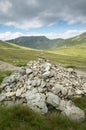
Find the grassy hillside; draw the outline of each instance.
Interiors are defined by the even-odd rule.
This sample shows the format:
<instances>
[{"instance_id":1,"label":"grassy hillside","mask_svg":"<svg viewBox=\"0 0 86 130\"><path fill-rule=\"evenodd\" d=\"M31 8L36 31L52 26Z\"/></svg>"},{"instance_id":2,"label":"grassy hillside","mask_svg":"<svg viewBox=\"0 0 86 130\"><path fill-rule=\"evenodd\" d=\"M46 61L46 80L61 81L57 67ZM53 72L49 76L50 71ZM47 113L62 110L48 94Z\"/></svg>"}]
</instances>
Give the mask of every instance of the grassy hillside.
<instances>
[{"instance_id":1,"label":"grassy hillside","mask_svg":"<svg viewBox=\"0 0 86 130\"><path fill-rule=\"evenodd\" d=\"M18 46L16 46L15 45L15 44L11 44L3 41L0 41L0 50L2 48L6 49L4 48L8 49L6 48L14 48L14 47L15 46L15 49L16 48L18 48Z\"/></svg>"},{"instance_id":2,"label":"grassy hillside","mask_svg":"<svg viewBox=\"0 0 86 130\"><path fill-rule=\"evenodd\" d=\"M67 49L63 48L57 49L50 51L42 51L34 50L27 48L23 48L16 45L16 46L13 44L10 45L9 43L4 43L6 42L0 42L0 46L1 46L0 49L0 60L10 63L13 63L11 64L19 66L26 65L28 61L32 60L37 59L37 56L42 52L44 52L45 57L50 60L54 63L59 64L66 67L70 66L73 67L82 69L86 70L86 58L85 47L83 50L83 47L79 49L76 48L78 47L74 48L74 52L72 48L65 48ZM74 54L72 53L73 51L74 53ZM3 43L3 47L2 44L2 43Z\"/></svg>"},{"instance_id":3,"label":"grassy hillside","mask_svg":"<svg viewBox=\"0 0 86 130\"><path fill-rule=\"evenodd\" d=\"M63 42L59 44L59 47L65 47L72 46L70 47L77 45L85 45L86 47L86 33L83 33L79 35L72 38L67 39L63 41Z\"/></svg>"},{"instance_id":4,"label":"grassy hillside","mask_svg":"<svg viewBox=\"0 0 86 130\"><path fill-rule=\"evenodd\" d=\"M69 64L67 63L71 64L68 66L72 66L70 67L75 66L76 67L77 65L79 69L79 67L85 69L86 71L86 46L84 45L74 45L76 46L63 47L55 49L51 51L48 51L54 53L52 54L63 55L63 61L64 65L65 63ZM64 58L68 58L68 60L66 59ZM84 66L82 67L79 66Z\"/></svg>"},{"instance_id":5,"label":"grassy hillside","mask_svg":"<svg viewBox=\"0 0 86 130\"><path fill-rule=\"evenodd\" d=\"M56 112L52 111L52 112L45 115L41 115L33 111L27 107L23 106L16 106L8 108L5 108L0 106L0 130L86 130L86 119L80 122L76 122L72 121L66 117L62 116L57 110ZM85 52L84 54L82 53L86 50L83 51L84 45L83 47L79 46L78 47L78 51L74 46L74 55L73 52L73 48L61 48L47 52L48 51L41 51L24 48L13 44L7 43L0 41L0 60L11 63L12 64L20 66L22 65L26 65L29 60L33 60L38 58L36 57L42 52L44 52L45 57L51 60L52 62L60 64L67 67L68 66L74 66L77 68L86 69L86 57ZM74 103L81 108L86 111L86 97L81 97L83 98L79 98L73 99L73 101ZM0 84L2 80L2 79L11 73L10 71L6 71L0 70ZM71 51L68 50L71 49ZM79 53L80 55L80 56L78 55ZM79 49L80 47L80 51Z\"/></svg>"},{"instance_id":6,"label":"grassy hillside","mask_svg":"<svg viewBox=\"0 0 86 130\"><path fill-rule=\"evenodd\" d=\"M64 47L55 49L50 52L52 52L56 54L60 54L68 56L74 56L75 58L75 56L83 58L86 58L86 46L84 45L74 45L76 46L68 47Z\"/></svg>"}]
</instances>

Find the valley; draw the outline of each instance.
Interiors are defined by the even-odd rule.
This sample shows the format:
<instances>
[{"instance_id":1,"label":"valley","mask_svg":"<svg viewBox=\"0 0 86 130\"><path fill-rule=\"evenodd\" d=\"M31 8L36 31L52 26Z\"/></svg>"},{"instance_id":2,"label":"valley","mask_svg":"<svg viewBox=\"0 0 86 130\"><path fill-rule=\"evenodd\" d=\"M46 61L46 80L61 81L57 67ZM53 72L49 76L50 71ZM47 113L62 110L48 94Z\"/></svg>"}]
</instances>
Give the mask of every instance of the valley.
<instances>
[{"instance_id":1,"label":"valley","mask_svg":"<svg viewBox=\"0 0 86 130\"><path fill-rule=\"evenodd\" d=\"M2 41L0 41L0 84L3 80L3 79L13 73L13 71L20 68L25 66L32 61L36 60L37 62L38 57L42 52L45 58L50 60L52 64L56 64L62 66L66 68L73 68L77 74L78 75L80 75L85 78L86 76L86 45L81 43L77 45L77 44L70 46L71 45L65 46L59 46L59 47L43 49L43 50L35 48L28 48L24 46L20 46L16 44L8 42ZM60 114L60 111L53 108L48 108L51 110L45 115L41 115L38 113L25 106L19 105L15 106L14 106L6 108L1 106L0 105L0 110L1 124L0 129L7 130L18 130L18 128L22 130L30 129L33 130L45 130L53 130L51 129L68 130L72 129L75 130L85 130L86 126L86 119L80 122L73 121L66 117ZM72 101L75 105L85 111L86 114L86 97L79 97L77 98L73 98ZM1 94L2 90L0 87L0 92ZM66 76L65 74L64 78Z\"/></svg>"}]
</instances>

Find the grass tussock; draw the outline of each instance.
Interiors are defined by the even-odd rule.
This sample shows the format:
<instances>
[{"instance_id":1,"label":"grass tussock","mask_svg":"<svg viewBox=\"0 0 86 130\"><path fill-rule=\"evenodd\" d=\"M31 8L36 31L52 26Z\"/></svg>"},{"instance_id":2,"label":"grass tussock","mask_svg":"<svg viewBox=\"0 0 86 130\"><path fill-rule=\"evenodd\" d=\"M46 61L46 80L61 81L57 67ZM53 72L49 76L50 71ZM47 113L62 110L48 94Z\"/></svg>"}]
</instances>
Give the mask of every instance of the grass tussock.
<instances>
[{"instance_id":1,"label":"grass tussock","mask_svg":"<svg viewBox=\"0 0 86 130\"><path fill-rule=\"evenodd\" d=\"M43 116L45 115L40 115L39 113L35 112L29 108L25 106L18 105L18 106L9 107L9 108L0 107L0 130L86 130L86 120L85 120L81 122L75 122L66 117L61 115L60 113L56 112L48 113L50 114Z\"/></svg>"},{"instance_id":2,"label":"grass tussock","mask_svg":"<svg viewBox=\"0 0 86 130\"><path fill-rule=\"evenodd\" d=\"M85 111L86 114L86 97L77 97L79 98L75 98L72 100L75 104L77 106Z\"/></svg>"},{"instance_id":3,"label":"grass tussock","mask_svg":"<svg viewBox=\"0 0 86 130\"><path fill-rule=\"evenodd\" d=\"M0 130L47 130L48 128L47 124L44 118L44 117L37 113L32 111L32 110L27 107L21 106L14 106L16 107L4 108L0 108Z\"/></svg>"}]
</instances>

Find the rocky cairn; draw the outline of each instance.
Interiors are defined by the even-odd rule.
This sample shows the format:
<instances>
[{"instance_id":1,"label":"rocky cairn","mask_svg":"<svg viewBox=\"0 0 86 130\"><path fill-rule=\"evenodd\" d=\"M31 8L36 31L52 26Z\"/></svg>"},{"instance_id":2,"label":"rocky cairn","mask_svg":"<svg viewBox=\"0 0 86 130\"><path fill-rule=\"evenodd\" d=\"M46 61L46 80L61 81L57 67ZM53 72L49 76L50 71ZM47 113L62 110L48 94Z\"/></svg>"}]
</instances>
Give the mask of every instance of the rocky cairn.
<instances>
[{"instance_id":1,"label":"rocky cairn","mask_svg":"<svg viewBox=\"0 0 86 130\"><path fill-rule=\"evenodd\" d=\"M27 66L20 69L14 72L9 76L4 79L0 87L0 89L2 89L0 96L0 102L2 105L9 106L17 104L21 104L26 105L32 109L39 112L43 114L47 113L49 111L50 107L52 107L58 110L59 110L65 115L74 120L80 120L85 118L85 114L84 111L74 105L74 104L71 100L72 98L82 96L86 96L86 82L85 78L81 77L72 69L66 69L62 67L52 64L47 60L39 58L38 61L30 61L27 65Z\"/></svg>"}]
</instances>

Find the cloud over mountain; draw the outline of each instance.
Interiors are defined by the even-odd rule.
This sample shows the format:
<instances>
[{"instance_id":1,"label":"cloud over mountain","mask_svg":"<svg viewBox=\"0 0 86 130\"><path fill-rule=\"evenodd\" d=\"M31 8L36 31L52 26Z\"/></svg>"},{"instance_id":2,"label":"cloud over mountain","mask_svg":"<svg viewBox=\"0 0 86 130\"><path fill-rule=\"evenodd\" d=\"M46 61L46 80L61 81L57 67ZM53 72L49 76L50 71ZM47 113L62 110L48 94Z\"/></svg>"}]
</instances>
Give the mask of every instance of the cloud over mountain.
<instances>
[{"instance_id":1,"label":"cloud over mountain","mask_svg":"<svg viewBox=\"0 0 86 130\"><path fill-rule=\"evenodd\" d=\"M78 23L82 23L82 24L86 23L86 0L52 0L0 0L0 24L13 25L16 27L25 28L33 28L40 27L44 25L50 25L54 24L60 20L62 20L66 21L70 24Z\"/></svg>"}]
</instances>

